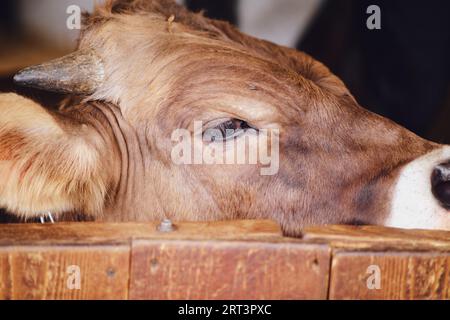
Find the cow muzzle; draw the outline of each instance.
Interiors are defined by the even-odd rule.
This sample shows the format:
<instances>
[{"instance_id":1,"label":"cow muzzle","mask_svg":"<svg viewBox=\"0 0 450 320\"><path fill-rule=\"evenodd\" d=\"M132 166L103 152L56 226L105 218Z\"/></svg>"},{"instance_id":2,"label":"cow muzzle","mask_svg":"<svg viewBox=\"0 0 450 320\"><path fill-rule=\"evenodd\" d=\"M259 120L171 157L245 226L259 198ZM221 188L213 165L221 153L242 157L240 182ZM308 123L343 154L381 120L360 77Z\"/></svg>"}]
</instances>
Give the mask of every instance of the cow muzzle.
<instances>
[{"instance_id":1,"label":"cow muzzle","mask_svg":"<svg viewBox=\"0 0 450 320\"><path fill-rule=\"evenodd\" d=\"M410 229L425 229L450 230L450 146L444 146L429 153L411 162L403 167L394 185L391 201L390 212L385 222L386 226Z\"/></svg>"},{"instance_id":2,"label":"cow muzzle","mask_svg":"<svg viewBox=\"0 0 450 320\"><path fill-rule=\"evenodd\" d=\"M450 161L439 165L434 169L432 175L431 180L432 188L432 192L435 197L439 202L445 209L450 210Z\"/></svg>"}]
</instances>

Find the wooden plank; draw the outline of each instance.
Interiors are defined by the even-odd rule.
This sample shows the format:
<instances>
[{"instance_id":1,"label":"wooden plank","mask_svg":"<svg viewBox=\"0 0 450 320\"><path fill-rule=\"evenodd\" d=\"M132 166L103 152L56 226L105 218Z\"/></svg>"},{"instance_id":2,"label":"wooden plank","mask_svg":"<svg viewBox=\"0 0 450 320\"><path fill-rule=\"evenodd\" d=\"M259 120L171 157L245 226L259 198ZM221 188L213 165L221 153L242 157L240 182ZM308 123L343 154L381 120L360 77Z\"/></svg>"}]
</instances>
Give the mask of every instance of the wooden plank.
<instances>
[{"instance_id":1,"label":"wooden plank","mask_svg":"<svg viewBox=\"0 0 450 320\"><path fill-rule=\"evenodd\" d=\"M272 221L258 220L242 221L194 222L176 223L174 232L162 233L157 230L158 222L146 223L77 223L35 224L18 224L0 225L0 246L11 245L42 245L65 244L69 245L78 244L127 244L134 238L168 240L248 240L283 241L282 234L279 225Z\"/></svg>"},{"instance_id":2,"label":"wooden plank","mask_svg":"<svg viewBox=\"0 0 450 320\"><path fill-rule=\"evenodd\" d=\"M195 240L200 242L247 241L283 242L287 240L281 236L280 228L276 223L269 221L230 221L226 222L196 223L176 223L174 232L162 233L157 230L159 223L118 223L114 224L92 223L76 223L0 225L0 299L123 299L128 297L129 273L131 245L133 239L138 238L163 242L177 240ZM67 288L67 268L71 265L78 265L81 271L81 290L72 290Z\"/></svg>"},{"instance_id":3,"label":"wooden plank","mask_svg":"<svg viewBox=\"0 0 450 320\"><path fill-rule=\"evenodd\" d=\"M130 284L130 299L187 299L238 299L327 299L330 251L327 246L292 243L278 243L217 241L160 241L138 240L133 242Z\"/></svg>"},{"instance_id":4,"label":"wooden plank","mask_svg":"<svg viewBox=\"0 0 450 320\"><path fill-rule=\"evenodd\" d=\"M363 300L380 299L398 299L402 300L423 299L450 299L450 254L443 252L366 252L336 251L333 256L330 285L330 299L338 300L345 299L359 299ZM376 289L376 276L380 276L380 288Z\"/></svg>"},{"instance_id":5,"label":"wooden plank","mask_svg":"<svg viewBox=\"0 0 450 320\"><path fill-rule=\"evenodd\" d=\"M129 263L130 248L126 246L64 247L55 246L53 247L0 247L0 300L9 299L44 299L48 300L71 299L124 299L128 297Z\"/></svg>"},{"instance_id":6,"label":"wooden plank","mask_svg":"<svg viewBox=\"0 0 450 320\"><path fill-rule=\"evenodd\" d=\"M312 227L306 228L303 232L303 240L323 242L329 243L333 248L362 250L383 251L391 250L400 251L437 251L450 252L450 231L407 230L370 226L325 226L323 227Z\"/></svg>"},{"instance_id":7,"label":"wooden plank","mask_svg":"<svg viewBox=\"0 0 450 320\"><path fill-rule=\"evenodd\" d=\"M157 230L158 223L75 223L0 225L0 299L146 299L325 299L329 297L333 299L450 299L449 232L415 230L411 231L373 227L351 227L335 226L305 229L304 239L283 238L278 224L268 221L227 221L204 223L176 223L174 232L162 233ZM372 265L380 266L382 290L368 290L367 285L367 268ZM79 266L81 273L81 290L71 290L67 286L69 264Z\"/></svg>"}]
</instances>

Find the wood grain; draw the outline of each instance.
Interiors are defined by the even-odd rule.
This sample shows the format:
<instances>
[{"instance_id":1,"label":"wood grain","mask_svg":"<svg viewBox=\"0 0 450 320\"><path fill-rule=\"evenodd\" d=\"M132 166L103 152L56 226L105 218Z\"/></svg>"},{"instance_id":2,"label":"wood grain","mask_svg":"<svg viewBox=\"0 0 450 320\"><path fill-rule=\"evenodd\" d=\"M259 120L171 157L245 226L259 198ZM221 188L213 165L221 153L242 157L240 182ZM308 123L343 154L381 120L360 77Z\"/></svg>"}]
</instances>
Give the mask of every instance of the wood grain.
<instances>
[{"instance_id":1,"label":"wood grain","mask_svg":"<svg viewBox=\"0 0 450 320\"><path fill-rule=\"evenodd\" d=\"M436 252L362 252L336 251L333 256L330 284L330 299L335 299L388 300L393 299L397 300L444 299L450 299L450 253ZM381 285L381 289L369 289L367 282L372 274L368 266L379 266Z\"/></svg>"},{"instance_id":2,"label":"wood grain","mask_svg":"<svg viewBox=\"0 0 450 320\"><path fill-rule=\"evenodd\" d=\"M142 240L133 242L130 287L130 299L225 299L326 299L328 282L330 252L327 246L283 243L275 244L266 243L177 241L166 242Z\"/></svg>"},{"instance_id":3,"label":"wood grain","mask_svg":"<svg viewBox=\"0 0 450 320\"><path fill-rule=\"evenodd\" d=\"M323 242L330 244L334 249L345 249L383 251L437 251L450 252L450 231L409 230L371 226L323 226L321 227L312 227L306 228L303 232L303 240Z\"/></svg>"},{"instance_id":4,"label":"wood grain","mask_svg":"<svg viewBox=\"0 0 450 320\"><path fill-rule=\"evenodd\" d=\"M277 223L269 221L226 221L205 223L175 223L175 231L163 234L157 230L158 223L76 223L0 225L0 299L235 299L240 300L259 299L450 299L450 232L441 231L403 230L375 227L331 226L305 229L303 239L284 238ZM382 276L381 290L367 289L367 268L372 265L379 266ZM81 290L72 290L67 287L68 265L78 265L81 271Z\"/></svg>"},{"instance_id":5,"label":"wood grain","mask_svg":"<svg viewBox=\"0 0 450 320\"><path fill-rule=\"evenodd\" d=\"M133 238L148 239L177 240L255 240L279 241L283 240L280 226L273 221L259 220L246 220L242 221L225 221L196 223L192 222L175 223L176 228L174 232L168 233L162 233L157 230L158 222L146 223L75 223L37 224L18 224L0 225L0 246L11 245L20 245L83 244L129 244Z\"/></svg>"},{"instance_id":6,"label":"wood grain","mask_svg":"<svg viewBox=\"0 0 450 320\"><path fill-rule=\"evenodd\" d=\"M255 241L280 242L285 241L277 224L271 221L231 221L227 222L195 223L175 223L175 231L168 233L162 233L157 230L158 223L128 223L120 224L84 223L30 224L0 225L0 299L128 299L130 257L132 242L137 238L150 240L155 239L163 242L177 240L196 240L204 243L237 240L249 242ZM67 279L67 270L68 265L79 265L82 272L82 281L81 290L69 290L66 285Z\"/></svg>"},{"instance_id":7,"label":"wood grain","mask_svg":"<svg viewBox=\"0 0 450 320\"><path fill-rule=\"evenodd\" d=\"M130 249L126 246L95 246L91 247L65 246L40 247L25 246L21 247L0 247L0 299L47 299L51 300L58 299L126 299L128 295L129 263ZM78 266L80 271L80 289L70 289L67 284L68 280L71 275L68 271L69 266Z\"/></svg>"}]
</instances>

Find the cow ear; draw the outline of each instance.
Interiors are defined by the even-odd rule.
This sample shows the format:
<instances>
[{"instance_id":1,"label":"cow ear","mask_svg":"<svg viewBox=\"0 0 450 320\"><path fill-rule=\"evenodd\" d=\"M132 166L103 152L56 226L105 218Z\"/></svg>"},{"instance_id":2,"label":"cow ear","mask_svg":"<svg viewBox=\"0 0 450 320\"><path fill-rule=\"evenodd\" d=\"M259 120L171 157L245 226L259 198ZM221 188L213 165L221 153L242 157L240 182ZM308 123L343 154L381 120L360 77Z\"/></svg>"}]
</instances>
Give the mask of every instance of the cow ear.
<instances>
[{"instance_id":1,"label":"cow ear","mask_svg":"<svg viewBox=\"0 0 450 320\"><path fill-rule=\"evenodd\" d=\"M112 175L103 163L107 158L104 152L109 149L102 137L97 130L89 125L76 120L70 121L68 117L46 110L40 105L30 100L14 94L0 94L0 175L1 179L0 190L0 206L14 212L30 218L37 213L50 211L56 214L63 212L81 211L93 215L99 214L103 208L109 183Z\"/></svg>"}]
</instances>

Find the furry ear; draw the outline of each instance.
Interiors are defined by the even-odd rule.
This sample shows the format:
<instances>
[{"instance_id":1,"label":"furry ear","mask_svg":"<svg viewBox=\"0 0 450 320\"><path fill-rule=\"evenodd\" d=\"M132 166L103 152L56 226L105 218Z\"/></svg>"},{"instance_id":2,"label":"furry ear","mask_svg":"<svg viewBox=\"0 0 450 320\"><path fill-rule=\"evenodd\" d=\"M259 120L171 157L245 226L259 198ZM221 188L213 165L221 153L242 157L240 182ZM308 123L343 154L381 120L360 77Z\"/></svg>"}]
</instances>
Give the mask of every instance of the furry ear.
<instances>
[{"instance_id":1,"label":"furry ear","mask_svg":"<svg viewBox=\"0 0 450 320\"><path fill-rule=\"evenodd\" d=\"M0 94L0 175L1 179L0 190L0 207L5 208L10 212L25 218L31 218L48 211L58 215L64 212L82 211L94 215L98 214L103 209L110 173L106 172L101 162L102 155L106 149L98 133L90 126L75 122L69 124L67 120L62 120L32 101L14 94Z\"/></svg>"}]
</instances>

